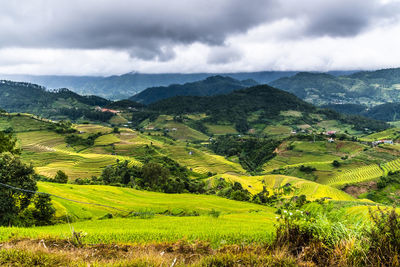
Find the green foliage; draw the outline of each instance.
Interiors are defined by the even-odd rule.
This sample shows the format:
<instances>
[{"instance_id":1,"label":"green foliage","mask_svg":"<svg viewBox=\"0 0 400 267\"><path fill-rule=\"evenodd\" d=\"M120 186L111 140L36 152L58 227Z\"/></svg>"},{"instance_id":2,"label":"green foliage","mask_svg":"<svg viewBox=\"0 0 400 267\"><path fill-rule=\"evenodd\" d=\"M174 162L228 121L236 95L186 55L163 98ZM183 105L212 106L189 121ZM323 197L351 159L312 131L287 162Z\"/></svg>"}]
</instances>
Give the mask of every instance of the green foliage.
<instances>
[{"instance_id":1,"label":"green foliage","mask_svg":"<svg viewBox=\"0 0 400 267\"><path fill-rule=\"evenodd\" d=\"M17 140L10 134L7 134L1 131L0 132L0 154L4 152L9 152L14 154L18 154L20 153L20 149L16 148L16 144Z\"/></svg>"},{"instance_id":2,"label":"green foliage","mask_svg":"<svg viewBox=\"0 0 400 267\"><path fill-rule=\"evenodd\" d=\"M237 156L239 157L239 161L243 168L249 171L253 172L257 172L261 171L263 164L275 156L274 150L279 146L280 142L273 139L264 138L231 136L225 135L227 136L220 136L213 140L209 146L211 150L217 154L227 156L225 157Z\"/></svg>"},{"instance_id":3,"label":"green foliage","mask_svg":"<svg viewBox=\"0 0 400 267\"><path fill-rule=\"evenodd\" d=\"M332 163L333 166L336 167L340 167L341 164L340 163L338 160L334 160Z\"/></svg>"},{"instance_id":4,"label":"green foliage","mask_svg":"<svg viewBox=\"0 0 400 267\"><path fill-rule=\"evenodd\" d=\"M36 226L49 225L53 223L54 216L56 211L54 207L52 205L50 196L48 195L38 194L33 200L34 208L32 212L33 217L34 219L34 223Z\"/></svg>"},{"instance_id":5,"label":"green foliage","mask_svg":"<svg viewBox=\"0 0 400 267\"><path fill-rule=\"evenodd\" d=\"M115 115L111 112L106 111L106 112L97 111L90 108L62 108L58 110L58 114L66 116L70 119L75 121L78 119L82 118L87 119L92 121L107 122Z\"/></svg>"},{"instance_id":6,"label":"green foliage","mask_svg":"<svg viewBox=\"0 0 400 267\"><path fill-rule=\"evenodd\" d=\"M119 162L114 166L108 166L104 169L100 178L104 184L117 185L124 185L147 190L169 193L181 193L185 192L200 193L204 192L204 182L189 178L189 171L185 168L181 166L176 162L166 157L163 157L158 159L154 159L145 164L141 167L133 166L129 166L127 161Z\"/></svg>"},{"instance_id":7,"label":"green foliage","mask_svg":"<svg viewBox=\"0 0 400 267\"><path fill-rule=\"evenodd\" d=\"M294 187L289 183L285 183L287 184L274 188L272 194L271 194L264 185L262 191L258 193L253 195L252 200L254 203L267 205L271 206L278 207L287 209L293 206L299 208L304 204L308 202L306 199L305 195L295 196L290 199L286 197L294 191ZM277 212L280 213L280 210Z\"/></svg>"},{"instance_id":8,"label":"green foliage","mask_svg":"<svg viewBox=\"0 0 400 267\"><path fill-rule=\"evenodd\" d=\"M51 130L55 131L56 133L63 134L72 133L77 132L75 131L77 130L72 128L72 123L69 121L65 121L63 120L57 123L50 124L48 128Z\"/></svg>"},{"instance_id":9,"label":"green foliage","mask_svg":"<svg viewBox=\"0 0 400 267\"><path fill-rule=\"evenodd\" d=\"M311 166L307 166L301 165L299 168L300 171L307 173L311 173L317 170L316 169L316 168Z\"/></svg>"},{"instance_id":10,"label":"green foliage","mask_svg":"<svg viewBox=\"0 0 400 267\"><path fill-rule=\"evenodd\" d=\"M83 137L75 134L65 136L65 142L70 145L73 146L88 146L86 147L93 146L94 144L96 139L102 135L102 133L98 132L100 133L91 134L86 138Z\"/></svg>"},{"instance_id":11,"label":"green foliage","mask_svg":"<svg viewBox=\"0 0 400 267\"><path fill-rule=\"evenodd\" d=\"M374 261L373 265L378 266L378 265L385 266L398 266L400 263L400 216L393 207L390 211L379 208L373 212L370 208L369 212L373 223L372 228L367 232L366 236L368 239L370 247L368 253L370 258Z\"/></svg>"},{"instance_id":12,"label":"green foliage","mask_svg":"<svg viewBox=\"0 0 400 267\"><path fill-rule=\"evenodd\" d=\"M64 183L64 184L68 182L68 176L65 174L66 173L60 170L58 170L54 178L54 182L59 183Z\"/></svg>"},{"instance_id":13,"label":"green foliage","mask_svg":"<svg viewBox=\"0 0 400 267\"><path fill-rule=\"evenodd\" d=\"M239 182L230 183L226 181L222 178L221 177L210 191L209 189L209 193L215 193L219 196L230 199L234 200L243 201L250 201L251 197L251 196L250 192L246 189L245 190Z\"/></svg>"},{"instance_id":14,"label":"green foliage","mask_svg":"<svg viewBox=\"0 0 400 267\"><path fill-rule=\"evenodd\" d=\"M37 191L36 182L33 177L34 173L33 166L28 166L24 164L17 158L11 154L7 153L0 155L0 182L8 185L27 190ZM18 191L13 189L2 187L0 191L0 225L12 225L22 223L18 221L18 215L22 213L29 205L33 196L32 193Z\"/></svg>"},{"instance_id":15,"label":"green foliage","mask_svg":"<svg viewBox=\"0 0 400 267\"><path fill-rule=\"evenodd\" d=\"M0 106L1 106L10 112L27 112L46 117L56 117L61 115L74 116L75 113L80 112L86 112L95 106L103 106L111 102L107 100L96 96L81 96L67 89L61 89L52 91L48 91L43 87L34 84L28 83L7 81L3 81L0 85Z\"/></svg>"},{"instance_id":16,"label":"green foliage","mask_svg":"<svg viewBox=\"0 0 400 267\"><path fill-rule=\"evenodd\" d=\"M242 130L246 129L244 122L248 123L247 119L251 113L258 111L262 113L260 120L253 123L265 123L272 119L278 119L280 116L280 111L289 110L293 110L309 112L315 111L315 108L311 105L302 101L293 95L275 88L265 85L261 85L241 90L235 91L227 95L220 95L209 97L183 96L166 99L153 104L149 105L149 109L160 112L173 115L181 115L193 113L205 113L209 116L206 121L213 123L224 122L229 122L236 125Z\"/></svg>"},{"instance_id":17,"label":"green foliage","mask_svg":"<svg viewBox=\"0 0 400 267\"><path fill-rule=\"evenodd\" d=\"M216 218L217 218L221 215L221 211L218 211L214 209L212 209L209 213L210 216Z\"/></svg>"},{"instance_id":18,"label":"green foliage","mask_svg":"<svg viewBox=\"0 0 400 267\"><path fill-rule=\"evenodd\" d=\"M188 126L205 134L210 136L211 135L212 135L209 130L202 121L198 120L189 120L187 123Z\"/></svg>"},{"instance_id":19,"label":"green foliage","mask_svg":"<svg viewBox=\"0 0 400 267\"><path fill-rule=\"evenodd\" d=\"M278 220L278 224L276 230L276 237L273 243L272 247L286 247L291 255L300 257L304 259L311 259L318 266L330 266L340 262L345 263L351 266L364 266L367 258L365 248L365 240L361 238L365 235L366 225L357 220L355 217L349 216L344 208L339 208L332 203L320 202L321 203L314 202L304 205L302 210L283 210Z\"/></svg>"}]
</instances>

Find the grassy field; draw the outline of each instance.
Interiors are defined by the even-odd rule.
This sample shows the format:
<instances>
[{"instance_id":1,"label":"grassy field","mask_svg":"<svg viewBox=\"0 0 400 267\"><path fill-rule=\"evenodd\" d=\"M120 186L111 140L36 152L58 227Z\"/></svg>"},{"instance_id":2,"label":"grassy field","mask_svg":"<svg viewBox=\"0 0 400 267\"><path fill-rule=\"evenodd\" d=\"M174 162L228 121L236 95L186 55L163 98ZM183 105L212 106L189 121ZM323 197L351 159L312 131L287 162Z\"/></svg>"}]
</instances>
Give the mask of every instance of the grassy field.
<instances>
[{"instance_id":1,"label":"grassy field","mask_svg":"<svg viewBox=\"0 0 400 267\"><path fill-rule=\"evenodd\" d=\"M232 126L230 125L222 125L206 124L206 126L210 132L216 135L234 134L238 134L237 130Z\"/></svg>"},{"instance_id":2,"label":"grassy field","mask_svg":"<svg viewBox=\"0 0 400 267\"><path fill-rule=\"evenodd\" d=\"M271 160L264 165L264 170L268 172L281 167L297 165L310 165L310 163L319 163L317 162L325 163L340 159L345 156L352 157L360 153L364 149L363 145L357 143L346 141L337 141L334 143L330 143L326 141L318 141L314 142L306 141L292 141L288 142L284 142L278 149L277 155Z\"/></svg>"},{"instance_id":3,"label":"grassy field","mask_svg":"<svg viewBox=\"0 0 400 267\"><path fill-rule=\"evenodd\" d=\"M152 213L156 215L147 218L135 217L98 220L110 212L118 217L129 213L98 206L81 204L53 197L52 201L57 210L57 217L63 217L67 216L72 225L64 224L46 227L24 228L0 228L0 241L4 241L11 237L16 238L54 238L65 239L71 236L71 226L77 231L83 231L88 233L83 242L92 243L130 243L156 241L175 241L182 239L208 241L215 245L258 242L264 243L270 240L275 220L275 209L255 204L230 200L215 196L184 194L169 194L141 191L125 188L106 186L57 184L40 182L38 186L40 191L79 201L108 205L135 213ZM210 216L212 210L219 212L220 217Z\"/></svg>"},{"instance_id":4,"label":"grassy field","mask_svg":"<svg viewBox=\"0 0 400 267\"><path fill-rule=\"evenodd\" d=\"M137 243L160 242L172 242L184 239L191 241L198 240L211 242L212 245L217 246L228 244L239 244L266 243L271 241L274 228L275 216L273 213L255 212L244 214L230 214L222 215L218 218L207 216L180 217L157 215L155 217L147 219L133 218L122 218L81 222L43 227L27 228L0 228L0 241L6 241L10 238L57 239L67 239L71 237L71 226L76 231L82 231L88 234L81 241L91 244L96 243L110 244L120 243L124 244L128 243L133 244Z\"/></svg>"},{"instance_id":5,"label":"grassy field","mask_svg":"<svg viewBox=\"0 0 400 267\"><path fill-rule=\"evenodd\" d=\"M164 213L167 211L178 214L182 211L186 213L195 211L201 215L207 214L213 209L222 212L222 214L247 213L256 210L267 212L273 211L273 209L267 207L249 203L230 200L214 196L186 194L167 194L154 192L150 192L118 187L97 185L83 185L61 184L40 182L38 185L40 191L79 201L102 204L107 205L130 212L135 211L151 210L156 213ZM53 202L57 210L57 216L61 217L68 213L70 217L78 220L99 218L108 213L112 213L125 215L128 213L108 208L90 205L84 205L57 198L53 198Z\"/></svg>"},{"instance_id":6,"label":"grassy field","mask_svg":"<svg viewBox=\"0 0 400 267\"><path fill-rule=\"evenodd\" d=\"M399 137L400 135L400 129L398 128L391 128L384 131L372 134L361 138L362 141L368 141L370 142L383 139L395 139Z\"/></svg>"}]
</instances>

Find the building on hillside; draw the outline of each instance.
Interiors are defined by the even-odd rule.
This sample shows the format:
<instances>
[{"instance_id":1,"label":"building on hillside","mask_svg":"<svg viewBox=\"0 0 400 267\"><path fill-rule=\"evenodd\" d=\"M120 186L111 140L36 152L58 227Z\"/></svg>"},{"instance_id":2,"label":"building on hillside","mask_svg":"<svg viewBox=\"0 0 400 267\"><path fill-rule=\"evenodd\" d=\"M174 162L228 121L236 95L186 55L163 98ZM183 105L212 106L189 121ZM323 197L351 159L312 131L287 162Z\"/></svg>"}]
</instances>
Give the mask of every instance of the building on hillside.
<instances>
[{"instance_id":1,"label":"building on hillside","mask_svg":"<svg viewBox=\"0 0 400 267\"><path fill-rule=\"evenodd\" d=\"M328 141L329 143L333 143L334 141L334 139L333 138L329 138Z\"/></svg>"},{"instance_id":2,"label":"building on hillside","mask_svg":"<svg viewBox=\"0 0 400 267\"><path fill-rule=\"evenodd\" d=\"M109 112L115 114L121 113L119 112L121 111L111 109L103 108L102 107L100 111L103 112Z\"/></svg>"},{"instance_id":3,"label":"building on hillside","mask_svg":"<svg viewBox=\"0 0 400 267\"><path fill-rule=\"evenodd\" d=\"M328 136L336 134L336 131L328 131L327 130L326 135L330 135Z\"/></svg>"},{"instance_id":4,"label":"building on hillside","mask_svg":"<svg viewBox=\"0 0 400 267\"><path fill-rule=\"evenodd\" d=\"M381 140L373 141L372 144L374 146L381 144L393 144L393 140L387 139L383 139Z\"/></svg>"}]
</instances>

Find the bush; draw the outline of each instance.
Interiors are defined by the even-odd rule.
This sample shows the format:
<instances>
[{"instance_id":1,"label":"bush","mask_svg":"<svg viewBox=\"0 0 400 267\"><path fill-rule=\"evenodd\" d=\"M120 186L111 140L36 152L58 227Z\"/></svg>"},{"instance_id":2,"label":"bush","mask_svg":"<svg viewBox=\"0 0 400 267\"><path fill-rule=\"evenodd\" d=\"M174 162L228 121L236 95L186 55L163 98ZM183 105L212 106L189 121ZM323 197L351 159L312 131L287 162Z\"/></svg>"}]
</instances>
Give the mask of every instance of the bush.
<instances>
[{"instance_id":1,"label":"bush","mask_svg":"<svg viewBox=\"0 0 400 267\"><path fill-rule=\"evenodd\" d=\"M216 218L217 218L221 215L221 211L219 211L212 209L209 213L210 216Z\"/></svg>"},{"instance_id":2,"label":"bush","mask_svg":"<svg viewBox=\"0 0 400 267\"><path fill-rule=\"evenodd\" d=\"M378 266L400 266L400 215L396 212L395 207L390 211L378 207L376 211L369 210L370 215L373 223L373 227L367 232L367 236L369 240L370 246L369 251L369 255L370 259L377 261L372 264Z\"/></svg>"},{"instance_id":3,"label":"bush","mask_svg":"<svg viewBox=\"0 0 400 267\"><path fill-rule=\"evenodd\" d=\"M54 181L56 183L64 183L64 184L68 182L68 177L63 171L59 170L58 170L55 176Z\"/></svg>"},{"instance_id":4,"label":"bush","mask_svg":"<svg viewBox=\"0 0 400 267\"><path fill-rule=\"evenodd\" d=\"M339 161L335 160L332 162L332 165L335 167L339 167L341 165Z\"/></svg>"}]
</instances>

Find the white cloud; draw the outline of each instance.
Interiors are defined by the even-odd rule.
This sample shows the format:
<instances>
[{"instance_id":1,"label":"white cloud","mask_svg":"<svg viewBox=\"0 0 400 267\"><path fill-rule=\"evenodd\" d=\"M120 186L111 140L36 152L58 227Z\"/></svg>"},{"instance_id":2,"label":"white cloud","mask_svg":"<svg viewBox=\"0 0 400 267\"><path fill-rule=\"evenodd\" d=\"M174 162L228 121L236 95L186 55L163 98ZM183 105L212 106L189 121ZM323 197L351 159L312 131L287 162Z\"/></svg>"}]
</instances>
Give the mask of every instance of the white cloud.
<instances>
[{"instance_id":1,"label":"white cloud","mask_svg":"<svg viewBox=\"0 0 400 267\"><path fill-rule=\"evenodd\" d=\"M149 1L97 0L80 1L52 0L18 0L4 2L0 11L0 74L49 74L104 75L118 74L134 71L153 73L166 72L226 72L272 70L320 70L373 69L389 67L400 67L400 41L399 0L303 0L259 0L247 7L239 0L208 1L192 0L184 1L172 0L167 3L161 0Z\"/></svg>"}]
</instances>

